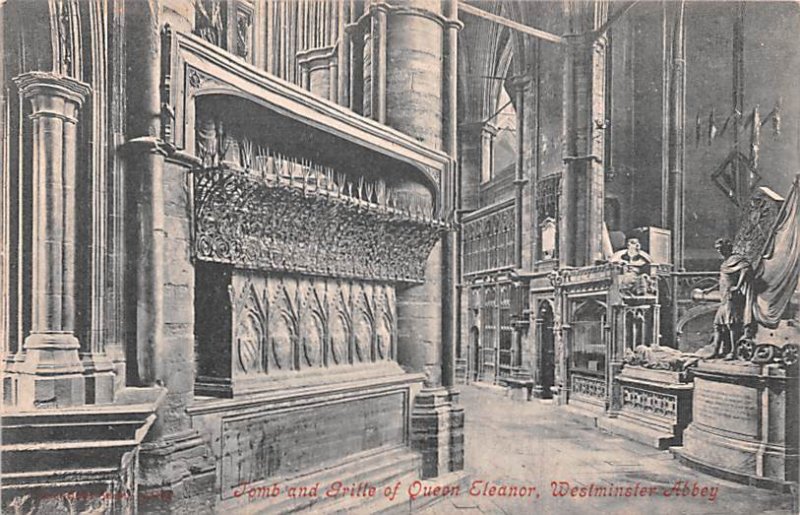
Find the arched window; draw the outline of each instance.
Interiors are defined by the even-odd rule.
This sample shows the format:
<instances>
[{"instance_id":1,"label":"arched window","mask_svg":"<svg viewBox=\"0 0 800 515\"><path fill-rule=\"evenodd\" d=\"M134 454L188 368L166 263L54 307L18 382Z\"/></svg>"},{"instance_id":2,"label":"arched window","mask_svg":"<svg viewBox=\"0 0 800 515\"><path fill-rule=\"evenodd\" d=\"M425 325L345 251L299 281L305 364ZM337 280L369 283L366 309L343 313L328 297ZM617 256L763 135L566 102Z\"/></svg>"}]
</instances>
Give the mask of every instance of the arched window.
<instances>
[{"instance_id":1,"label":"arched window","mask_svg":"<svg viewBox=\"0 0 800 515\"><path fill-rule=\"evenodd\" d=\"M497 105L497 113L492 121L497 130L492 142L490 179L508 173L513 173L517 157L516 136L517 114L505 87L501 87Z\"/></svg>"}]
</instances>

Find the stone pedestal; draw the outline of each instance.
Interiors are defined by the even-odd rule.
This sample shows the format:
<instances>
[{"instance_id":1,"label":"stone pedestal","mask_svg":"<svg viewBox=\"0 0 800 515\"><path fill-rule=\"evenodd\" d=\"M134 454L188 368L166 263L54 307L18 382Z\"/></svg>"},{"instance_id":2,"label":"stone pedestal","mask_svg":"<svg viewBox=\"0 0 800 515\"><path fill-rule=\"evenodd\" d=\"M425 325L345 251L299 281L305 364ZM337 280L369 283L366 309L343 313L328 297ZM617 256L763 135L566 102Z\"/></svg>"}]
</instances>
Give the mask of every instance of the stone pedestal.
<instances>
[{"instance_id":1,"label":"stone pedestal","mask_svg":"<svg viewBox=\"0 0 800 515\"><path fill-rule=\"evenodd\" d=\"M621 405L615 417L598 419L599 427L612 433L621 435L662 450L681 443L683 432L691 420L692 392L693 385L687 382L685 375L675 371L647 369L642 367L626 366L616 379L620 391Z\"/></svg>"},{"instance_id":2,"label":"stone pedestal","mask_svg":"<svg viewBox=\"0 0 800 515\"><path fill-rule=\"evenodd\" d=\"M463 444L463 432L464 414L463 409L453 405L458 394L443 388L429 388L421 391L416 397L411 416L411 439L412 447L422 454L422 479L440 476L452 471L463 470L464 463Z\"/></svg>"},{"instance_id":3,"label":"stone pedestal","mask_svg":"<svg viewBox=\"0 0 800 515\"><path fill-rule=\"evenodd\" d=\"M699 364L694 373L693 414L692 422L683 434L683 448L673 448L673 452L685 463L712 474L736 481L770 487L787 488L798 481L798 376L774 364L762 365L748 363L712 361Z\"/></svg>"},{"instance_id":4,"label":"stone pedestal","mask_svg":"<svg viewBox=\"0 0 800 515\"><path fill-rule=\"evenodd\" d=\"M460 394L457 390L450 389L449 393L449 397L451 405L450 416L450 471L462 471L464 468L464 408L459 405L458 398Z\"/></svg>"},{"instance_id":5,"label":"stone pedestal","mask_svg":"<svg viewBox=\"0 0 800 515\"><path fill-rule=\"evenodd\" d=\"M138 509L144 513L173 513L206 512L214 503L214 496L216 473L215 461L204 440L197 431L188 430L144 443L140 446L138 478Z\"/></svg>"},{"instance_id":6,"label":"stone pedestal","mask_svg":"<svg viewBox=\"0 0 800 515\"><path fill-rule=\"evenodd\" d=\"M4 413L2 428L3 483L0 492L0 510L9 513L57 513L65 511L64 496L72 502L69 507L73 513L137 513L140 444L149 433L156 418L156 410L166 397L166 391L159 387L148 388L128 388L118 393L114 404L94 407L69 407L56 410L35 410Z\"/></svg>"},{"instance_id":7,"label":"stone pedestal","mask_svg":"<svg viewBox=\"0 0 800 515\"><path fill-rule=\"evenodd\" d=\"M23 408L61 407L85 404L84 368L79 357L80 343L74 335L76 306L75 288L76 216L77 115L83 102L91 92L89 86L73 79L42 72L30 72L15 79L23 101L30 101L33 200L31 270L31 328L22 350L10 368L15 377L15 403Z\"/></svg>"},{"instance_id":8,"label":"stone pedestal","mask_svg":"<svg viewBox=\"0 0 800 515\"><path fill-rule=\"evenodd\" d=\"M607 383L605 377L573 372L570 375L570 388L568 401L570 406L593 413L597 416L601 416L605 414L607 409Z\"/></svg>"}]
</instances>

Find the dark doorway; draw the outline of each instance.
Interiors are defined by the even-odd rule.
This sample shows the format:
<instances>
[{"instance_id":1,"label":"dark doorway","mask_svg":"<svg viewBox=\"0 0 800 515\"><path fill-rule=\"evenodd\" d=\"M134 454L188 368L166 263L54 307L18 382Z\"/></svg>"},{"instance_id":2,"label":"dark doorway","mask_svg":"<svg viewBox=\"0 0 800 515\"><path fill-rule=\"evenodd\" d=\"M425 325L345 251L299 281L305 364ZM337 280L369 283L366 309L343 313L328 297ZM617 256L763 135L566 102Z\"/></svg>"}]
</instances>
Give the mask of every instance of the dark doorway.
<instances>
[{"instance_id":1,"label":"dark doorway","mask_svg":"<svg viewBox=\"0 0 800 515\"><path fill-rule=\"evenodd\" d=\"M470 376L472 381L477 381L478 377L480 360L479 331L477 327L473 326L470 332L470 342L471 364Z\"/></svg>"},{"instance_id":2,"label":"dark doorway","mask_svg":"<svg viewBox=\"0 0 800 515\"><path fill-rule=\"evenodd\" d=\"M551 398L555 377L555 349L554 344L553 321L554 320L552 307L550 303L545 301L540 306L537 319L539 348L541 349L540 378L541 378L540 385L542 389L542 398Z\"/></svg>"}]
</instances>

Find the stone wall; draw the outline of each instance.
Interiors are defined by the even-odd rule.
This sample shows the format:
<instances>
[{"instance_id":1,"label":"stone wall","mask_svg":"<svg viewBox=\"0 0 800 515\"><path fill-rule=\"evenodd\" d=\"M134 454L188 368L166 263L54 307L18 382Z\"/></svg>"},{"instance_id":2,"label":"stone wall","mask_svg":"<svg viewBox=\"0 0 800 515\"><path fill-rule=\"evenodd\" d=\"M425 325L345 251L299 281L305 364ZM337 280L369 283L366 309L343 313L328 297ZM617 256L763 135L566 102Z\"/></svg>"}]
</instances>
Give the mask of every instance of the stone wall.
<instances>
[{"instance_id":1,"label":"stone wall","mask_svg":"<svg viewBox=\"0 0 800 515\"><path fill-rule=\"evenodd\" d=\"M279 483L302 474L323 469L366 452L408 445L408 417L411 399L411 382L418 380L419 376L396 375L391 378L373 379L367 384L330 386L291 394L246 397L238 400L209 400L197 403L190 409L193 425L205 435L217 464L216 483L214 487L216 503L233 498L235 489L245 484L256 486Z\"/></svg>"}]
</instances>

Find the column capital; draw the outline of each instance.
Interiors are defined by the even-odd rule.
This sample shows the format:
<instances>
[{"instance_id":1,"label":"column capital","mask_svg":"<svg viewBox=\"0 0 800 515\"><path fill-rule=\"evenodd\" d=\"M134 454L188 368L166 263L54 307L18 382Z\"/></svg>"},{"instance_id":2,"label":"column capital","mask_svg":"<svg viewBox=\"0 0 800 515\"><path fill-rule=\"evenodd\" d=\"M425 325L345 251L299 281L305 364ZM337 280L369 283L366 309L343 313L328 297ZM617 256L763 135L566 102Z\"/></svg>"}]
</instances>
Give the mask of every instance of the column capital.
<instances>
[{"instance_id":1,"label":"column capital","mask_svg":"<svg viewBox=\"0 0 800 515\"><path fill-rule=\"evenodd\" d=\"M591 31L590 32L580 33L574 33L564 34L561 36L564 42L569 46L595 46L603 48L607 45L607 36Z\"/></svg>"},{"instance_id":2,"label":"column capital","mask_svg":"<svg viewBox=\"0 0 800 515\"><path fill-rule=\"evenodd\" d=\"M463 135L478 136L482 133L484 122L482 121L474 121L470 122L465 122L459 123L458 127L459 133Z\"/></svg>"},{"instance_id":3,"label":"column capital","mask_svg":"<svg viewBox=\"0 0 800 515\"><path fill-rule=\"evenodd\" d=\"M496 136L500 129L495 125L491 123L484 123L481 127L481 134L493 138Z\"/></svg>"},{"instance_id":4,"label":"column capital","mask_svg":"<svg viewBox=\"0 0 800 515\"><path fill-rule=\"evenodd\" d=\"M387 14L393 7L386 2L382 1L378 1L370 3L369 10L370 14L380 12Z\"/></svg>"},{"instance_id":5,"label":"column capital","mask_svg":"<svg viewBox=\"0 0 800 515\"><path fill-rule=\"evenodd\" d=\"M530 85L531 81L531 77L525 74L519 75L507 78L506 82L511 90L515 92L523 91Z\"/></svg>"},{"instance_id":6,"label":"column capital","mask_svg":"<svg viewBox=\"0 0 800 515\"><path fill-rule=\"evenodd\" d=\"M91 95L92 90L90 86L72 78L63 76L48 72L33 71L18 76L13 79L19 90L22 97L27 98L39 95L43 95L60 98L73 102L81 106L86 99Z\"/></svg>"},{"instance_id":7,"label":"column capital","mask_svg":"<svg viewBox=\"0 0 800 515\"><path fill-rule=\"evenodd\" d=\"M464 23L459 20L458 15L458 6L459 0L444 0L442 7L443 7L443 15L445 19L444 25L445 29L450 29L459 32L464 28Z\"/></svg>"},{"instance_id":8,"label":"column capital","mask_svg":"<svg viewBox=\"0 0 800 515\"><path fill-rule=\"evenodd\" d=\"M464 23L457 19L446 19L444 23L445 29L453 29L460 32L464 27Z\"/></svg>"},{"instance_id":9,"label":"column capital","mask_svg":"<svg viewBox=\"0 0 800 515\"><path fill-rule=\"evenodd\" d=\"M449 18L444 14L435 11L427 7L413 5L397 5L381 0L370 4L368 12L370 16L377 12L383 12L390 15L398 14L423 17L434 21L444 28L454 28L459 30L463 27L463 23L456 18Z\"/></svg>"}]
</instances>

